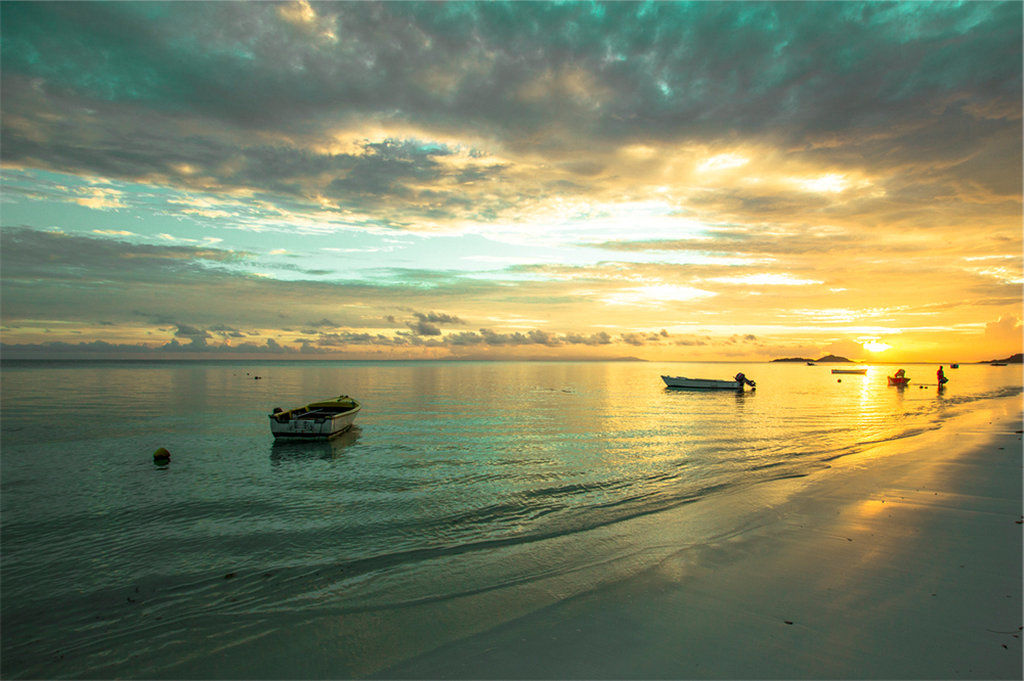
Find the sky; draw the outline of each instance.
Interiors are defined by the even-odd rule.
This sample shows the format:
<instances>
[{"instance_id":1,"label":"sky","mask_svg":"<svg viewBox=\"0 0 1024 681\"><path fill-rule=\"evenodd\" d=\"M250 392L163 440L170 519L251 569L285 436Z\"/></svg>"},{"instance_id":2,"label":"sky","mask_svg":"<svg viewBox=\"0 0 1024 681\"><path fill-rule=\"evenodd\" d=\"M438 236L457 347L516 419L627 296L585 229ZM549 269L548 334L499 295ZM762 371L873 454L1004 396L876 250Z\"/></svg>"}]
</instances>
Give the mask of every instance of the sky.
<instances>
[{"instance_id":1,"label":"sky","mask_svg":"<svg viewBox=\"0 0 1024 681\"><path fill-rule=\"evenodd\" d=\"M836 354L862 361L984 361L1022 351L1022 3L1018 2L312 3L304 2L0 2L0 351L3 357L164 357L404 359L601 359L757 361Z\"/></svg>"}]
</instances>

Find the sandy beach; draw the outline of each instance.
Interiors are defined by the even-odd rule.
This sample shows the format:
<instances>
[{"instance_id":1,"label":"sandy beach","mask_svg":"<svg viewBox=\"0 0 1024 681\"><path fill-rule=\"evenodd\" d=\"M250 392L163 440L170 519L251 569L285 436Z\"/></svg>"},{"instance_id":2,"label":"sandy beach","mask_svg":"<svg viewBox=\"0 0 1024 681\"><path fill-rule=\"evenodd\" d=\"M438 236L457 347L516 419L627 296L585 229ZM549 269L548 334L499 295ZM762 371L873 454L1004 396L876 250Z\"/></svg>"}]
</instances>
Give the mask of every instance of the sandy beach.
<instances>
[{"instance_id":1,"label":"sandy beach","mask_svg":"<svg viewBox=\"0 0 1024 681\"><path fill-rule=\"evenodd\" d=\"M569 599L378 672L380 678L1022 678L1022 569L1022 455L1020 399L1013 398L943 423L942 428L898 441L881 443L859 454L835 460L831 469L804 479L772 482L777 496L763 525L718 543L683 550L637 577Z\"/></svg>"}]
</instances>

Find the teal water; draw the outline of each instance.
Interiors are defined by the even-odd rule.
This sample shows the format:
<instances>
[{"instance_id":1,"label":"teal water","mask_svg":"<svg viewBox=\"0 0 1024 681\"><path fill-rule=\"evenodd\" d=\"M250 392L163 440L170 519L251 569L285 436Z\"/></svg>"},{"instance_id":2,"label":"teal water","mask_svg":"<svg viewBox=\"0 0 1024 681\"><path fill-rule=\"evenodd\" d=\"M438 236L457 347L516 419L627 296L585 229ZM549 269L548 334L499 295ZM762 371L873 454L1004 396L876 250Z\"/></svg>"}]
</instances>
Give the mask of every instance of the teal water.
<instances>
[{"instance_id":1,"label":"teal water","mask_svg":"<svg viewBox=\"0 0 1024 681\"><path fill-rule=\"evenodd\" d=\"M916 383L935 380L935 365L907 365L910 389L888 388L884 377L896 367L872 366L866 376L832 376L827 365L555 362L124 362L68 363L6 362L2 368L2 496L2 671L4 678L293 678L363 676L455 639L634 574L676 550L733 535L757 524L764 505L759 482L815 474L837 459L877 442L913 436L986 401L1021 394L1021 367L961 366L943 392ZM265 414L343 392L364 403L354 430L328 443L275 444ZM758 382L754 393L665 390L660 374L727 379L740 370ZM151 454L159 446L172 452L169 466L155 466ZM730 513L714 512L728 498ZM302 649L292 660L280 652Z\"/></svg>"}]
</instances>

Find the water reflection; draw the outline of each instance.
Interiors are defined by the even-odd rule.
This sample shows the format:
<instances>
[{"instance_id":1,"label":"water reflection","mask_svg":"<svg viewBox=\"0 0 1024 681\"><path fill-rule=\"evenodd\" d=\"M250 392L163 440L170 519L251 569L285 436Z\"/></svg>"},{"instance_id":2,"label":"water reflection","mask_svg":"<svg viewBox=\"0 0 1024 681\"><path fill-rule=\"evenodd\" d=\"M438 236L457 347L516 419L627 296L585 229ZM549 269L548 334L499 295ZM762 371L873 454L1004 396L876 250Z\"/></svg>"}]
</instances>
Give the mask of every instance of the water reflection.
<instances>
[{"instance_id":1,"label":"water reflection","mask_svg":"<svg viewBox=\"0 0 1024 681\"><path fill-rule=\"evenodd\" d=\"M690 390L665 387L663 393L675 399L680 406L689 407L693 405L708 405L713 406L724 405L731 401L739 408L743 407L748 400L753 400L756 394L757 390Z\"/></svg>"},{"instance_id":2,"label":"water reflection","mask_svg":"<svg viewBox=\"0 0 1024 681\"><path fill-rule=\"evenodd\" d=\"M346 432L328 440L300 441L274 441L271 447L270 460L275 464L294 461L325 460L337 459L343 457L347 449L358 441L362 432L360 426L354 426Z\"/></svg>"}]
</instances>

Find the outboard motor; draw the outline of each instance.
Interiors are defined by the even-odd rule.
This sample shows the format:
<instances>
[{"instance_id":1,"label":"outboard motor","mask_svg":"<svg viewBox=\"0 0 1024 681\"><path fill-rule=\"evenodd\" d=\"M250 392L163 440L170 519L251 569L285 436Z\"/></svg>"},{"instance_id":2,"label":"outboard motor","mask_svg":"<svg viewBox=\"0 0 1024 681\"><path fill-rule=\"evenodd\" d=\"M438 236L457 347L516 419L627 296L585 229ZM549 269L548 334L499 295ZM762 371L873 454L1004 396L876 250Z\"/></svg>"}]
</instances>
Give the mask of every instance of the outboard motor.
<instances>
[{"instance_id":1,"label":"outboard motor","mask_svg":"<svg viewBox=\"0 0 1024 681\"><path fill-rule=\"evenodd\" d=\"M756 387L756 383L751 380L746 378L744 374L740 371L734 378L741 388L745 384L751 386L752 388Z\"/></svg>"}]
</instances>

